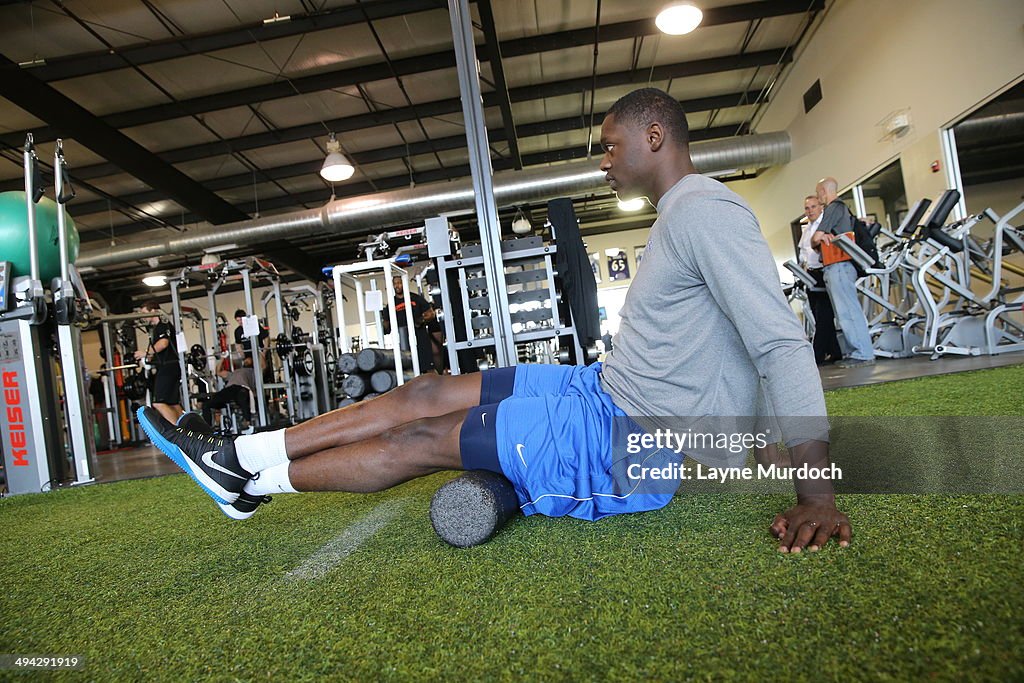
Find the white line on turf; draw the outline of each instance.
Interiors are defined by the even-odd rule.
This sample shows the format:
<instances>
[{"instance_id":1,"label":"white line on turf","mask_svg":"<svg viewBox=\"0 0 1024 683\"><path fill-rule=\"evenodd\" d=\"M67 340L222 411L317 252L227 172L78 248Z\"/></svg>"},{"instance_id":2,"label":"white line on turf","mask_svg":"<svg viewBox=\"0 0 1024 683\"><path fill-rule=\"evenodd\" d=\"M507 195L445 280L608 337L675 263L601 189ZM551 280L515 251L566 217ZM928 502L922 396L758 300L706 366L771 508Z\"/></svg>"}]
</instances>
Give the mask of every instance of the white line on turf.
<instances>
[{"instance_id":1,"label":"white line on turf","mask_svg":"<svg viewBox=\"0 0 1024 683\"><path fill-rule=\"evenodd\" d=\"M355 522L323 546L298 567L285 574L286 580L314 580L322 577L354 551L364 542L377 533L400 513L405 503L401 499L383 503Z\"/></svg>"}]
</instances>

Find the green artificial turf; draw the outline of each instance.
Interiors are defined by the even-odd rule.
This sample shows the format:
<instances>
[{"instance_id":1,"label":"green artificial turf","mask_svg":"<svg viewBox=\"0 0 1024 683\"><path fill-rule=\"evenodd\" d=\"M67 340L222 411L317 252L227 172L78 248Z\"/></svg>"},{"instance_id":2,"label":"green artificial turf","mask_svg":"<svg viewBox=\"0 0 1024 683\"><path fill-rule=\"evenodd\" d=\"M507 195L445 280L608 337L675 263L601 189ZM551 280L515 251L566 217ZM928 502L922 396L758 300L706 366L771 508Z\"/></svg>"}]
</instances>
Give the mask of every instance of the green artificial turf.
<instances>
[{"instance_id":1,"label":"green artificial turf","mask_svg":"<svg viewBox=\"0 0 1024 683\"><path fill-rule=\"evenodd\" d=\"M844 388L826 392L826 404L830 415L863 416L951 415L958 416L1020 416L1024 410L1024 364L991 370L983 370L926 377L853 388Z\"/></svg>"},{"instance_id":2,"label":"green artificial turf","mask_svg":"<svg viewBox=\"0 0 1024 683\"><path fill-rule=\"evenodd\" d=\"M462 551L446 547L432 532L427 513L431 494L450 474L443 473L370 496L335 494L281 496L247 522L231 523L182 475L0 500L4 586L0 593L0 653L83 654L87 670L46 676L82 680L256 680L441 678L474 679L835 680L1021 680L1024 676L1024 568L1024 500L1021 496L847 495L839 501L854 523L855 539L847 550L830 545L817 554L780 555L766 529L773 515L792 504L790 495L680 495L662 511L588 523L570 519L518 518L485 546ZM977 414L1024 415L1024 368L1014 367L831 392L829 410L838 414L945 414L976 406ZM400 513L320 579L289 579L287 573L348 528L383 509ZM23 680L26 675L0 671L0 678Z\"/></svg>"}]
</instances>

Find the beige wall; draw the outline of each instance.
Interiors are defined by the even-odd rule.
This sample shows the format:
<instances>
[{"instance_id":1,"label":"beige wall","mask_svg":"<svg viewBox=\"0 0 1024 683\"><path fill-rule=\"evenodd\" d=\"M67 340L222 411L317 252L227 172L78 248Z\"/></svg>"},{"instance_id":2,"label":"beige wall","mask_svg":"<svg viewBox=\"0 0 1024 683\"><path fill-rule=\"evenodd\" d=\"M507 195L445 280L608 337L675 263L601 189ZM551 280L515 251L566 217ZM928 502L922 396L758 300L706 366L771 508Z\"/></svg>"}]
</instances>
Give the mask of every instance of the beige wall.
<instances>
[{"instance_id":1,"label":"beige wall","mask_svg":"<svg viewBox=\"0 0 1024 683\"><path fill-rule=\"evenodd\" d=\"M822 176L832 175L845 187L871 174L893 160L900 157L909 203L923 196L934 198L945 186L945 173L931 173L930 164L941 157L938 131L1021 77L1024 66L1024 4L1016 0L982 0L966 3L959 0L836 0L819 19L803 50L755 126L758 132L785 130L792 136L793 154L790 164L766 171L757 179L730 184L754 209L778 261L791 257L790 220L800 214L802 199ZM908 110L912 124L910 130L899 138L883 139L882 119L895 110ZM819 78L824 98L809 114L803 112L802 94Z\"/></svg>"}]
</instances>

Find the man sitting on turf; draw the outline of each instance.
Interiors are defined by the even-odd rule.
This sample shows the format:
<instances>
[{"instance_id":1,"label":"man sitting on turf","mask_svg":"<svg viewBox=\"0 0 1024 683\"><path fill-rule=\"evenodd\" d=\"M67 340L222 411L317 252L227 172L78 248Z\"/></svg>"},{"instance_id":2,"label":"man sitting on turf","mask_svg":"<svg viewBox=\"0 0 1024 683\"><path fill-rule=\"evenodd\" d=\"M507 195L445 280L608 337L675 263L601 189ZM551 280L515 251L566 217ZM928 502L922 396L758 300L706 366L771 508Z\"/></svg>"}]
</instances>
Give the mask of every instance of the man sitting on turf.
<instances>
[{"instance_id":1,"label":"man sitting on turf","mask_svg":"<svg viewBox=\"0 0 1024 683\"><path fill-rule=\"evenodd\" d=\"M501 473L513 483L524 513L597 519L607 515L661 508L673 493L630 495L613 482L612 429L624 416L755 416L760 385L775 416L825 416L824 399L811 348L780 287L777 269L750 207L721 183L697 174L689 155L686 115L675 98L650 87L622 97L605 115L601 140L605 151L600 166L612 188L622 198L644 196L657 206L659 217L650 232L643 263L626 297L615 347L603 364L580 366L523 365L458 376L424 375L376 399L337 410L289 429L219 440L166 422L147 407L139 411L140 422L157 445L180 466L233 518L248 516L268 493L307 491L376 492L440 470L487 469ZM852 533L848 519L836 509L832 489L795 480L798 504L776 517L771 526L783 552L818 549L835 535L845 547ZM790 433L782 426L794 465L828 466L826 436Z\"/></svg>"}]
</instances>

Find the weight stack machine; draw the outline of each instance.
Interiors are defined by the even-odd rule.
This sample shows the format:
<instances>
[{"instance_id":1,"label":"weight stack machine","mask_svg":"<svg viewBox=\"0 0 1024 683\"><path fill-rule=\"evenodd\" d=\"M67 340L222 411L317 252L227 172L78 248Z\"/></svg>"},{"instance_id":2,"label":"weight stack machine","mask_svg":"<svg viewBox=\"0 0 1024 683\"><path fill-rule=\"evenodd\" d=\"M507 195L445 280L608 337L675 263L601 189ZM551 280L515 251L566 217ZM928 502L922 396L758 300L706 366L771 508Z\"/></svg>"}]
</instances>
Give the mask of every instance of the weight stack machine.
<instances>
[{"instance_id":1,"label":"weight stack machine","mask_svg":"<svg viewBox=\"0 0 1024 683\"><path fill-rule=\"evenodd\" d=\"M547 243L539 235L500 241L501 259L517 361L584 365L597 359L596 341L600 336L596 287L570 199L558 199L549 203L549 220L553 239ZM494 365L496 302L487 289L482 246L477 244L464 245L456 254L449 239L450 227L446 218L438 217L425 221L429 257L435 258L451 374L473 371L473 360L480 370Z\"/></svg>"}]
</instances>

